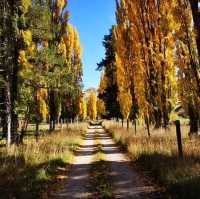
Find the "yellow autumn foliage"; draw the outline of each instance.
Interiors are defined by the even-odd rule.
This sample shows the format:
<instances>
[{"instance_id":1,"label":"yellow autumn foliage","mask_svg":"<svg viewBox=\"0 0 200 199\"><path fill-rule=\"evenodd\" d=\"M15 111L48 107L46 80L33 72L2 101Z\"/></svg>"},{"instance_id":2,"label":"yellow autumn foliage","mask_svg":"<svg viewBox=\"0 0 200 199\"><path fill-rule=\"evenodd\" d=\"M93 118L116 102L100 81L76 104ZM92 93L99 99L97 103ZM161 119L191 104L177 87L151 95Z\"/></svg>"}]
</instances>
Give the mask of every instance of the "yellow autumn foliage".
<instances>
[{"instance_id":1,"label":"yellow autumn foliage","mask_svg":"<svg viewBox=\"0 0 200 199\"><path fill-rule=\"evenodd\" d=\"M39 110L38 115L40 115L40 116L42 120L46 120L48 116L48 105L47 103L48 93L47 89L38 89L37 92L37 100L38 112Z\"/></svg>"},{"instance_id":2,"label":"yellow autumn foliage","mask_svg":"<svg viewBox=\"0 0 200 199\"><path fill-rule=\"evenodd\" d=\"M29 8L31 4L31 0L21 0L22 8L23 6L24 13L27 13L28 9Z\"/></svg>"},{"instance_id":3,"label":"yellow autumn foliage","mask_svg":"<svg viewBox=\"0 0 200 199\"><path fill-rule=\"evenodd\" d=\"M58 54L63 55L61 56L66 57L67 49L66 51L66 46L63 39L62 38L58 46Z\"/></svg>"},{"instance_id":4,"label":"yellow autumn foliage","mask_svg":"<svg viewBox=\"0 0 200 199\"><path fill-rule=\"evenodd\" d=\"M87 105L86 101L82 96L79 103L79 115L84 121L87 117Z\"/></svg>"},{"instance_id":5,"label":"yellow autumn foliage","mask_svg":"<svg viewBox=\"0 0 200 199\"><path fill-rule=\"evenodd\" d=\"M26 63L27 63L26 54L27 53L23 50L21 50L20 49L19 54L18 62L22 65Z\"/></svg>"},{"instance_id":6,"label":"yellow autumn foliage","mask_svg":"<svg viewBox=\"0 0 200 199\"><path fill-rule=\"evenodd\" d=\"M88 115L91 120L95 120L97 117L97 97L95 92L91 91L89 95L89 97L87 105L87 109Z\"/></svg>"},{"instance_id":7,"label":"yellow autumn foliage","mask_svg":"<svg viewBox=\"0 0 200 199\"><path fill-rule=\"evenodd\" d=\"M118 96L118 100L120 104L121 112L123 116L124 119L128 119L129 117L132 105L132 97L130 93L130 91L126 92L120 92Z\"/></svg>"},{"instance_id":8,"label":"yellow autumn foliage","mask_svg":"<svg viewBox=\"0 0 200 199\"><path fill-rule=\"evenodd\" d=\"M26 31L22 31L22 36L24 41L27 46L30 46L32 43L32 34L30 30L24 30Z\"/></svg>"},{"instance_id":9,"label":"yellow autumn foliage","mask_svg":"<svg viewBox=\"0 0 200 199\"><path fill-rule=\"evenodd\" d=\"M103 100L99 99L97 101L97 113L98 117L99 117L103 116L106 112L105 104Z\"/></svg>"},{"instance_id":10,"label":"yellow autumn foliage","mask_svg":"<svg viewBox=\"0 0 200 199\"><path fill-rule=\"evenodd\" d=\"M28 48L27 50L30 55L32 55L36 49L36 46L33 42Z\"/></svg>"}]
</instances>

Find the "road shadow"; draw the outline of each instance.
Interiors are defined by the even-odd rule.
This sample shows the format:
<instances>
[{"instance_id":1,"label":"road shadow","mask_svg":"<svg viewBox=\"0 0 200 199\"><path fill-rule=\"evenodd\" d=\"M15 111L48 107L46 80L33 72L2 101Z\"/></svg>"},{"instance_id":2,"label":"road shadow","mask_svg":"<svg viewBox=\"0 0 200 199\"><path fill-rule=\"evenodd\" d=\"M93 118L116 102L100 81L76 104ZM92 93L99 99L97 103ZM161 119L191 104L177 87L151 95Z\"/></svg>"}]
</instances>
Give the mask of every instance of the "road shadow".
<instances>
[{"instance_id":1,"label":"road shadow","mask_svg":"<svg viewBox=\"0 0 200 199\"><path fill-rule=\"evenodd\" d=\"M160 190L156 189L149 183L145 182L141 182L142 177L131 173L123 173L126 172L131 172L132 168L130 166L131 161L127 159L127 161L123 160L123 162L118 161L114 161L111 159L108 161L104 161L104 165L109 165L113 169L109 174L109 178L112 183L119 185L120 189L117 193L116 198L131 198L129 199L136 198L145 199L149 198L156 199L164 199L162 194ZM72 167L72 172L69 177L69 181L70 185L66 185L64 188L55 199L80 198L90 198L98 199L98 196L93 193L93 190L92 184L89 185L86 183L88 176L86 173L90 171L93 164L77 164ZM86 140L98 140L99 142L107 140L111 140L112 138L104 132L102 132L102 128L99 130L90 132L90 133L85 135L84 138ZM92 155L91 153L95 154L99 152L99 144L93 144L88 146L82 145L78 146L80 147L79 153L77 155L78 158L84 156ZM109 143L107 144L101 144L102 148L101 152L105 155L111 154L112 155L117 155L121 153L118 145ZM89 189L91 193L84 193L84 191ZM83 187L80 190L80 184ZM96 196L93 197L93 194ZM91 129L94 130L94 128Z\"/></svg>"},{"instance_id":2,"label":"road shadow","mask_svg":"<svg viewBox=\"0 0 200 199\"><path fill-rule=\"evenodd\" d=\"M7 156L6 159L1 157L0 160L0 164L5 163L7 166L4 170L1 166L0 171L0 199L37 199L42 198L43 194L50 196L49 190L53 190L59 183L55 177L59 175L64 175L63 169L71 165L67 165L62 159L57 159L33 166L34 165L27 165L25 160L23 156L16 157L14 156ZM7 161L7 163L4 162Z\"/></svg>"},{"instance_id":3,"label":"road shadow","mask_svg":"<svg viewBox=\"0 0 200 199\"><path fill-rule=\"evenodd\" d=\"M47 198L58 199L65 199L86 198L90 197L93 193L92 183L86 183L90 180L88 175L92 165L91 163L73 164L72 165L64 163L62 159L57 159L45 162L36 166L30 165L26 165L26 162L23 156L16 157L12 156L8 156L6 161L8 161L10 165L18 165L18 167L6 167L3 173L2 167L0 170L0 199L40 199L42 194L50 189L55 192L54 186L58 183L57 181L52 181L52 179L61 174L64 176L68 175L68 179L64 180L62 189L57 190L56 193L50 193ZM105 161L105 164L113 168L109 174L109 178L111 182L117 184L120 188L120 192L122 195L117 195L116 198L124 198L129 199L133 198L146 199L163 199L167 198L159 188L155 189L152 184L144 180L141 176L127 173L127 168L131 170L130 165L130 161L113 161L111 158L109 161ZM77 158L85 157L96 154L98 151L98 144L90 143L90 145L79 145L77 152L75 154ZM138 163L144 162L146 165L147 158L151 159L151 163L160 161L165 162L173 162L173 160L166 156L161 156L157 154L153 154L149 157L144 156L138 159ZM105 133L93 131L84 135L84 140L92 140L96 139L100 140L112 139ZM184 188L183 192L187 192L186 185L189 186L193 184L194 191L199 191L199 185L200 181L199 177L196 177L190 180L194 181L185 181L185 185L180 188L178 184L173 191ZM111 154L117 155L120 151L119 147L115 144L102 144L104 151L102 152L106 155ZM60 171L66 167L70 167L70 173ZM5 161L0 154L0 165L3 165ZM157 164L155 168L159 169L161 165ZM151 169L147 167L147 172ZM90 190L87 192L84 190ZM192 198L191 196L186 198ZM93 198L98 199L98 197ZM185 199L186 197L181 197ZM185 194L188 196L188 193Z\"/></svg>"}]
</instances>

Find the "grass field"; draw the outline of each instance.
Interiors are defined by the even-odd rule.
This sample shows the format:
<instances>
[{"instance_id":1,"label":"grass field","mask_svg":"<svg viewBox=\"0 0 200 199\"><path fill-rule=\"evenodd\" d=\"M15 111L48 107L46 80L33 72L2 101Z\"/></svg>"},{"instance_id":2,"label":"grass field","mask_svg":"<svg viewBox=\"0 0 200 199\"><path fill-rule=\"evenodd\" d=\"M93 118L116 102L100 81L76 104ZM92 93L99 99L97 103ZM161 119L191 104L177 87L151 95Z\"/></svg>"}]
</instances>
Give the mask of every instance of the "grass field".
<instances>
[{"instance_id":1,"label":"grass field","mask_svg":"<svg viewBox=\"0 0 200 199\"><path fill-rule=\"evenodd\" d=\"M16 146L14 145L9 148L3 147L0 148L0 199L30 199L41 198L43 199L48 198L51 193L47 191L49 190L53 191L59 184L58 182L66 178L68 166L73 160L73 152L81 142L81 135L86 128L86 124L80 124L79 127L75 124L68 127L68 128L61 131L57 130L57 131L50 134L45 134L39 138L39 142L34 141L36 139L26 138L24 144L20 146Z\"/></svg>"},{"instance_id":2,"label":"grass field","mask_svg":"<svg viewBox=\"0 0 200 199\"><path fill-rule=\"evenodd\" d=\"M184 159L182 160L178 158L176 135L175 127L173 126L166 130L162 129L155 130L151 129L151 137L149 138L147 134L146 130L143 126L139 126L136 135L132 126L128 132L125 128L122 128L120 124L116 122L105 122L104 124L106 128L111 133L115 140L126 148L130 155L134 163L145 173L149 176L153 178L156 182L165 187L167 191L171 194L172 198L189 199L195 199L199 197L200 193L200 138L193 139L189 139L188 134L188 126L181 126L182 133L182 137L184 154Z\"/></svg>"}]
</instances>

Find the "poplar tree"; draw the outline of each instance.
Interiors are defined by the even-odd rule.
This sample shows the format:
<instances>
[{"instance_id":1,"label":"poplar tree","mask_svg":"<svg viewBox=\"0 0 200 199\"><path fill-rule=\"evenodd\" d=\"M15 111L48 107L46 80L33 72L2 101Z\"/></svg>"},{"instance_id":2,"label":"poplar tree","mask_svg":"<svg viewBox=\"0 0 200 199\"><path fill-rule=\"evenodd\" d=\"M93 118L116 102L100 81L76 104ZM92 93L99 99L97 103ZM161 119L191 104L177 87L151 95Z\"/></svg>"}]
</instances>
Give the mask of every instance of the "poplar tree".
<instances>
[{"instance_id":1,"label":"poplar tree","mask_svg":"<svg viewBox=\"0 0 200 199\"><path fill-rule=\"evenodd\" d=\"M198 39L199 35L198 30L197 19L199 15L198 8L198 2L186 0L153 1L141 0L136 1L132 0L116 0L116 15L117 23L113 30L114 40L109 40L114 47L113 51L115 55L116 68L116 72L112 71L112 74L116 79L118 90L117 94L121 112L124 118L144 118L150 136L149 125L152 124L157 128L162 126L167 127L172 110L176 107L176 104L180 102L190 119L190 132L198 132L199 108L199 97L200 93L199 86L199 68ZM106 71L103 71L99 89L99 95L105 92L109 80Z\"/></svg>"},{"instance_id":2,"label":"poplar tree","mask_svg":"<svg viewBox=\"0 0 200 199\"><path fill-rule=\"evenodd\" d=\"M96 120L97 116L97 97L95 92L94 91L90 91L87 104L87 109L88 115L91 120Z\"/></svg>"}]
</instances>

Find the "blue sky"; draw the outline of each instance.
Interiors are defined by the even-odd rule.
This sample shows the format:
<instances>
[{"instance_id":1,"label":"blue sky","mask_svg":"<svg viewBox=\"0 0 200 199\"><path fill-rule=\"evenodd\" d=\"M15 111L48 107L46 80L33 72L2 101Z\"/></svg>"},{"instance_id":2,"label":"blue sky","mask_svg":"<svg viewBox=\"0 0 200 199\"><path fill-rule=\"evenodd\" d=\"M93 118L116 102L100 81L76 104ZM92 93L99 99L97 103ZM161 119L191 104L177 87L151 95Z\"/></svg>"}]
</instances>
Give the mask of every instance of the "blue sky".
<instances>
[{"instance_id":1,"label":"blue sky","mask_svg":"<svg viewBox=\"0 0 200 199\"><path fill-rule=\"evenodd\" d=\"M84 74L83 78L84 88L86 89L90 87L98 87L100 77L100 73L95 70L97 66L96 64L101 61L104 56L104 49L102 45L102 41L105 34L108 34L110 28L115 22L115 0L69 0L68 7L70 14L70 21L77 29L80 35L81 45L82 43L84 53L83 54L83 60Z\"/></svg>"}]
</instances>

